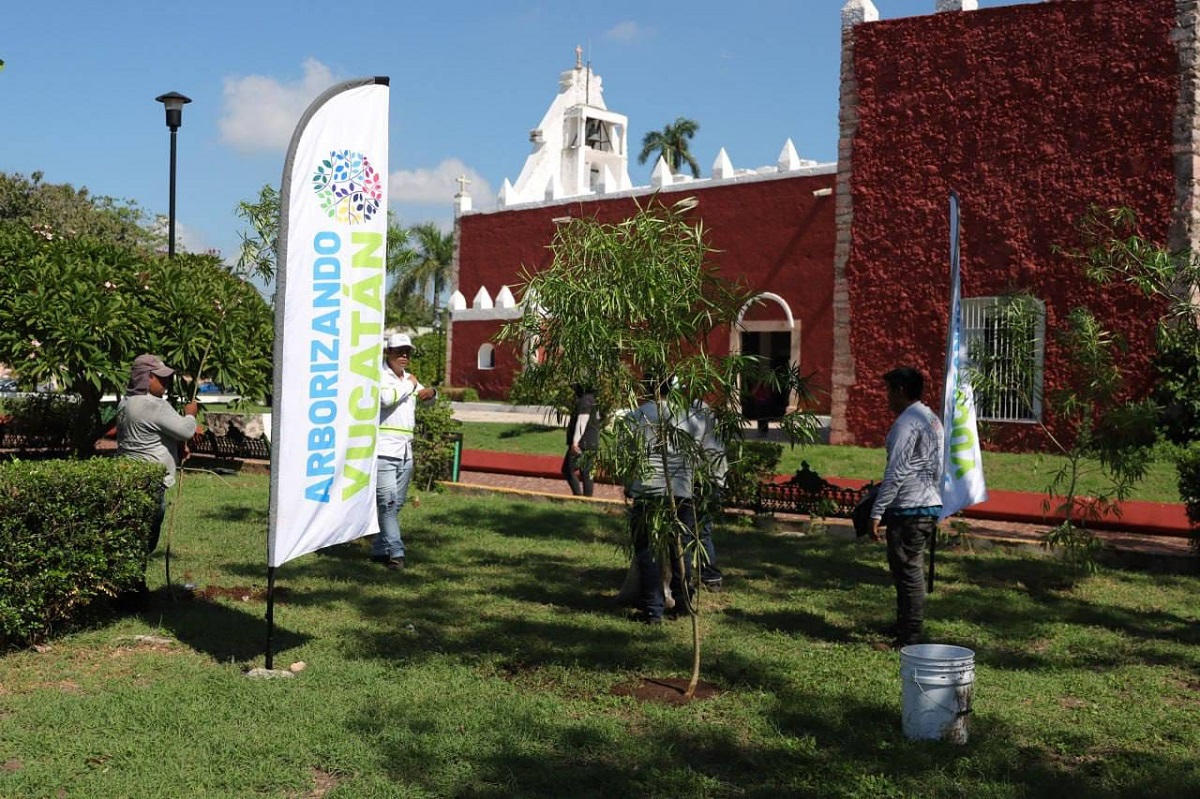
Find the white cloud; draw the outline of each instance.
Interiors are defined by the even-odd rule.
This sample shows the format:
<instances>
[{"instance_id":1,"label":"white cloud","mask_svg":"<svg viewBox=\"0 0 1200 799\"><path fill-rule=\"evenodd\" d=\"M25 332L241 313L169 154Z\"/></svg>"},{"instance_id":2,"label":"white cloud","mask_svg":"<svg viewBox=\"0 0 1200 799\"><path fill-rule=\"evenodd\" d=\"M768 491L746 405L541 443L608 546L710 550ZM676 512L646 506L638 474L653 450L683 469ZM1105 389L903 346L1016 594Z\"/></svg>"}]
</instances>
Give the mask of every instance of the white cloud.
<instances>
[{"instance_id":1,"label":"white cloud","mask_svg":"<svg viewBox=\"0 0 1200 799\"><path fill-rule=\"evenodd\" d=\"M221 141L242 152L285 150L298 120L313 99L336 81L332 70L311 56L303 62L304 77L289 84L267 76L252 75L238 78L226 78L224 83L222 115L218 121Z\"/></svg>"},{"instance_id":2,"label":"white cloud","mask_svg":"<svg viewBox=\"0 0 1200 799\"><path fill-rule=\"evenodd\" d=\"M463 175L470 181L466 190L477 203L482 198L493 199L493 192L488 182L457 158L451 158L443 161L432 169L397 170L390 173L388 192L390 200L405 203L421 203L450 204L459 189L456 179Z\"/></svg>"},{"instance_id":3,"label":"white cloud","mask_svg":"<svg viewBox=\"0 0 1200 799\"><path fill-rule=\"evenodd\" d=\"M184 224L177 219L175 234L176 248L177 252L184 253L202 254L212 252L216 255L217 249L211 245L201 229ZM169 220L166 215L158 215L151 226L152 231L163 237L162 251L166 253L166 241L168 237ZM227 255L221 252L222 257Z\"/></svg>"},{"instance_id":4,"label":"white cloud","mask_svg":"<svg viewBox=\"0 0 1200 799\"><path fill-rule=\"evenodd\" d=\"M202 231L189 225L185 225L176 220L176 235L177 249L184 252L197 253L214 252L218 250L210 244Z\"/></svg>"},{"instance_id":5,"label":"white cloud","mask_svg":"<svg viewBox=\"0 0 1200 799\"><path fill-rule=\"evenodd\" d=\"M605 35L607 39L624 42L632 42L646 37L651 33L651 29L645 28L634 21L622 21L607 31Z\"/></svg>"}]
</instances>

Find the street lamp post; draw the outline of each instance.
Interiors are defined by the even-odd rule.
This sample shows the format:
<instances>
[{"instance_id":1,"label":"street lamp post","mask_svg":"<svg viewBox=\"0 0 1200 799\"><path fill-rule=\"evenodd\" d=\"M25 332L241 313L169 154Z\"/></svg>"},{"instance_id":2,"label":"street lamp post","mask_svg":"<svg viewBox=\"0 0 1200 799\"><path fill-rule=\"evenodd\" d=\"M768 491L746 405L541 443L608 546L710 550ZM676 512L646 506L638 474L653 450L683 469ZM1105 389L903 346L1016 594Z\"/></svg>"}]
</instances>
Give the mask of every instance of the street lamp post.
<instances>
[{"instance_id":1,"label":"street lamp post","mask_svg":"<svg viewBox=\"0 0 1200 799\"><path fill-rule=\"evenodd\" d=\"M176 147L177 131L182 122L182 110L184 105L191 102L191 99L177 92L170 92L154 98L165 106L166 124L170 130L169 204L169 213L168 222L169 226L168 257L173 258L175 254L176 234Z\"/></svg>"},{"instance_id":2,"label":"street lamp post","mask_svg":"<svg viewBox=\"0 0 1200 799\"><path fill-rule=\"evenodd\" d=\"M435 299L433 326L436 335L438 351L436 377L435 385L441 385L443 377L443 363L445 355L445 340L443 334L443 324L441 314L441 310Z\"/></svg>"}]
</instances>

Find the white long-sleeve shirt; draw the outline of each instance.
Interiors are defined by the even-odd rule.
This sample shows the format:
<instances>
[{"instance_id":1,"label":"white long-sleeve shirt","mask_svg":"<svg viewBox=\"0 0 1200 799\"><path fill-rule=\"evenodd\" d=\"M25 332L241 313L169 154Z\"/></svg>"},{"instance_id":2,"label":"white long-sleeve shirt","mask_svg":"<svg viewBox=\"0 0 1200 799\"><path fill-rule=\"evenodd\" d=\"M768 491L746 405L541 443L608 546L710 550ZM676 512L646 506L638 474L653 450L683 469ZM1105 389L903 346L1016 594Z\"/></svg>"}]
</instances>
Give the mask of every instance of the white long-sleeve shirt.
<instances>
[{"instance_id":1,"label":"white long-sleeve shirt","mask_svg":"<svg viewBox=\"0 0 1200 799\"><path fill-rule=\"evenodd\" d=\"M885 511L891 509L933 508L941 506L941 485L943 466L944 431L940 420L924 403L917 401L908 406L895 420L886 439L887 465L872 512L872 519L882 519Z\"/></svg>"},{"instance_id":2,"label":"white long-sleeve shirt","mask_svg":"<svg viewBox=\"0 0 1200 799\"><path fill-rule=\"evenodd\" d=\"M398 376L385 364L380 383L380 419L377 443L377 456L404 459L412 457L412 440L414 435L417 394L426 388L406 371L403 376Z\"/></svg>"}]
</instances>

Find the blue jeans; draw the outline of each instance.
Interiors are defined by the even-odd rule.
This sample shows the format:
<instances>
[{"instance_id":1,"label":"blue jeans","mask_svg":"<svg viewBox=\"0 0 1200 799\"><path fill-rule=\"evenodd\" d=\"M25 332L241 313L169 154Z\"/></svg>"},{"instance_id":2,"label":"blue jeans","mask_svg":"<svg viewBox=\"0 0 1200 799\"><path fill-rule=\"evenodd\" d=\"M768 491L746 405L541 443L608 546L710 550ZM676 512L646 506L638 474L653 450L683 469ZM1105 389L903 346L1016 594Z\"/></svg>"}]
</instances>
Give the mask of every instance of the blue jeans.
<instances>
[{"instance_id":1,"label":"blue jeans","mask_svg":"<svg viewBox=\"0 0 1200 799\"><path fill-rule=\"evenodd\" d=\"M399 513L405 502L413 474L413 461L411 457L400 459L380 456L377 460L377 485L376 494L378 517L380 532L375 536L372 546L372 555L377 557L402 558L406 554L401 536L399 521Z\"/></svg>"}]
</instances>

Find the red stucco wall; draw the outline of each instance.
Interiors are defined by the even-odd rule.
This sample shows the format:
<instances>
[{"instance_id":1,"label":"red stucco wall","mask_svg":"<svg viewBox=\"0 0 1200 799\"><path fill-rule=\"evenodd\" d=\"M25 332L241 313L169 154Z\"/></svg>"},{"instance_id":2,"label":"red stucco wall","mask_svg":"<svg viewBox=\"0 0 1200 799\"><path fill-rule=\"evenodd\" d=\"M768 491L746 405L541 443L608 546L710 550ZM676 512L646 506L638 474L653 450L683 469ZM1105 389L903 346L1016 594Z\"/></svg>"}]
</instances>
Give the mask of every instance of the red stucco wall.
<instances>
[{"instance_id":1,"label":"red stucco wall","mask_svg":"<svg viewBox=\"0 0 1200 799\"><path fill-rule=\"evenodd\" d=\"M701 219L714 252L711 259L729 276L742 278L752 287L780 295L789 304L801 334L801 369L812 373L821 398L820 410L827 411L832 363L832 263L835 235L832 197L813 197L813 190L832 187L835 176L827 174L714 185L696 184L663 193L663 200L668 203L693 195L700 200L695 217ZM637 210L632 198L615 198L504 212L469 214L460 218L459 290L470 303L482 285L494 297L503 284L515 290L521 265L537 271L550 263L548 245L554 233L554 218L571 215L618 222ZM487 335L484 322L455 322L451 379L455 385L479 387L481 396L501 397L517 361L510 352L491 374L476 370L476 351ZM709 347L717 354L728 352L728 330L711 336Z\"/></svg>"},{"instance_id":2,"label":"red stucco wall","mask_svg":"<svg viewBox=\"0 0 1200 799\"><path fill-rule=\"evenodd\" d=\"M520 366L518 355L512 346L495 344L494 339L504 322L496 320L473 320L454 323L453 355L451 365L450 384L457 387L474 387L482 399L507 398L507 391ZM477 369L479 349L488 342L494 346L494 369Z\"/></svg>"},{"instance_id":3,"label":"red stucco wall","mask_svg":"<svg viewBox=\"0 0 1200 799\"><path fill-rule=\"evenodd\" d=\"M1153 351L1154 306L1123 285L1101 290L1086 282L1077 266L1053 249L1080 244L1076 223L1091 205L1131 207L1139 213L1145 235L1165 242L1173 208L1172 126L1178 92L1177 59L1170 35L1174 22L1174 0L1077 0L1031 4L869 23L856 27L853 56L859 91L859 126L853 145L851 184L854 211L847 277L850 285L851 349L857 382L848 394L847 423L858 444L881 444L890 421L879 375L903 362L922 368L935 387L942 385L948 293L948 193L955 189L962 199L962 296L997 296L1027 289L1047 303L1046 392L1063 384L1066 364L1053 338L1071 308L1083 304L1099 310L1101 324L1126 336L1130 350L1124 361L1134 393L1146 390ZM994 425L991 444L1009 447L1036 445L1039 433L1032 425ZM936 387L928 404L941 407Z\"/></svg>"}]
</instances>

